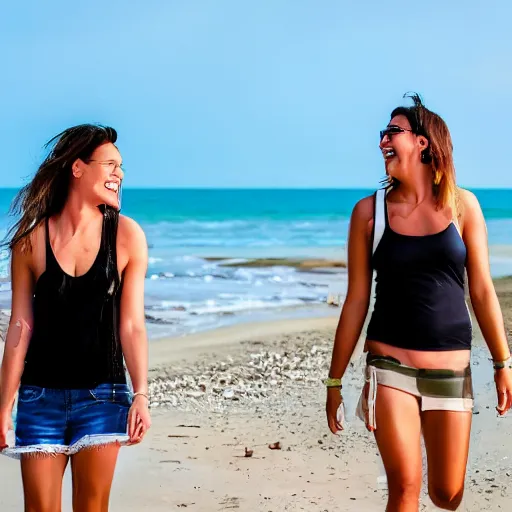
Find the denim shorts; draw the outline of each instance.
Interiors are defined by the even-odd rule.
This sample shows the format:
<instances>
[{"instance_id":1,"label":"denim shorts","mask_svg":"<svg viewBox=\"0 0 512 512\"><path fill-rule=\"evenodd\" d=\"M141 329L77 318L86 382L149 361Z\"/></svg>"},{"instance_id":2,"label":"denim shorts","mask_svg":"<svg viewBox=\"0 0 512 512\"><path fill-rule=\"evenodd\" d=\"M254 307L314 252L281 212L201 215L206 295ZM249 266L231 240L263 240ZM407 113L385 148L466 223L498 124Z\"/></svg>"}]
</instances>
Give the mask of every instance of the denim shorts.
<instances>
[{"instance_id":1,"label":"denim shorts","mask_svg":"<svg viewBox=\"0 0 512 512\"><path fill-rule=\"evenodd\" d=\"M23 454L60 454L72 455L85 448L112 443L124 444L128 441L127 428L128 413L133 398L127 384L101 384L93 389L55 389L26 385L19 386L17 409L15 421L15 445L4 449L1 453L14 458L19 458Z\"/></svg>"}]
</instances>

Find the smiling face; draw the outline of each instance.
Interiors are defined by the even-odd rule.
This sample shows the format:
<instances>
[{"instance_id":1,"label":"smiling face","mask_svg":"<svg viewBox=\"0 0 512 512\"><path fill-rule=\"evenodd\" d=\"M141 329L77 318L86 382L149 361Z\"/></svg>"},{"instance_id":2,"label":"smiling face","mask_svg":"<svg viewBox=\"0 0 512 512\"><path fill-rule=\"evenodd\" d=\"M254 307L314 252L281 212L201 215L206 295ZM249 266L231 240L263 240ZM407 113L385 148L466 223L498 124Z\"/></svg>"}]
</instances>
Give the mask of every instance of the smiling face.
<instances>
[{"instance_id":1,"label":"smiling face","mask_svg":"<svg viewBox=\"0 0 512 512\"><path fill-rule=\"evenodd\" d=\"M411 126L406 116L402 115L397 115L391 119L387 127L382 133L382 137L379 146L381 150L385 161L386 173L390 176L400 181L407 179L407 175L421 162L421 152L426 149L428 145L428 141L425 137L416 135L412 131Z\"/></svg>"},{"instance_id":2,"label":"smiling face","mask_svg":"<svg viewBox=\"0 0 512 512\"><path fill-rule=\"evenodd\" d=\"M119 209L120 205L119 198L119 194L124 173L121 168L122 160L120 153L114 144L110 143L106 143L96 148L87 161L77 160L73 165L73 175L76 180L76 185L87 200L96 205L105 204L114 208Z\"/></svg>"}]
</instances>

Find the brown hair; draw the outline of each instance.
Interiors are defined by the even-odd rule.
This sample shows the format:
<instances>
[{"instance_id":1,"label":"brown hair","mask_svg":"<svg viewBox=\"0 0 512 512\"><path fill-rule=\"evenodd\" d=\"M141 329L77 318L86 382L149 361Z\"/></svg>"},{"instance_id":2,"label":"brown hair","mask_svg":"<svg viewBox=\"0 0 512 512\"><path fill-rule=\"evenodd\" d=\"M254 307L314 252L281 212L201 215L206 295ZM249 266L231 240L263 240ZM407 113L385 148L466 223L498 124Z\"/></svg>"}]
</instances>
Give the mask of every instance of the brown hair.
<instances>
[{"instance_id":1,"label":"brown hair","mask_svg":"<svg viewBox=\"0 0 512 512\"><path fill-rule=\"evenodd\" d=\"M84 124L67 129L53 138L46 144L45 148L51 147L50 151L38 169L32 181L22 188L15 198L9 213L20 217L9 231L6 242L11 250L19 243L23 251L31 249L30 239L29 235L40 223L44 219L60 212L64 206L69 190L72 164L78 159L87 162L96 148L106 143L115 143L117 139L117 132L114 128L88 124ZM112 208L106 207L106 215L116 215Z\"/></svg>"},{"instance_id":2,"label":"brown hair","mask_svg":"<svg viewBox=\"0 0 512 512\"><path fill-rule=\"evenodd\" d=\"M391 114L391 118L403 114L408 120L414 134L424 136L429 142L428 148L423 151L421 157L422 162L431 165L432 173L432 185L438 208L451 207L454 215L457 215L458 208L455 166L453 160L453 144L449 130L444 120L438 115L425 107L419 95L414 93L403 96L412 98L414 105L407 107L403 106L395 108ZM394 188L400 184L396 180L391 181Z\"/></svg>"}]
</instances>

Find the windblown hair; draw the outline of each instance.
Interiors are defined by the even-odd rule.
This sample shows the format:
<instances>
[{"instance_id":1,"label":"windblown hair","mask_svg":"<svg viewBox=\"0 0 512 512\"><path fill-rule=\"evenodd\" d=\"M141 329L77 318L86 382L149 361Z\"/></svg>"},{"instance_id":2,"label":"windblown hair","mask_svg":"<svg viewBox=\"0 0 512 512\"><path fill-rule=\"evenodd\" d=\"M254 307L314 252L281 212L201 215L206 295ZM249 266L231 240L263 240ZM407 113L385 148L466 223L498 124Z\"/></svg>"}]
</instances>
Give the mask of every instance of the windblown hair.
<instances>
[{"instance_id":1,"label":"windblown hair","mask_svg":"<svg viewBox=\"0 0 512 512\"><path fill-rule=\"evenodd\" d=\"M32 181L22 188L15 198L11 206L10 213L19 218L9 231L6 238L8 246L11 250L19 244L20 250L30 250L31 246L29 235L40 223L43 219L59 213L63 208L68 196L73 164L78 158L87 163L93 152L100 146L106 143L115 143L117 139L117 133L115 129L98 125L83 124L68 129L54 137L45 145L45 149L51 148L48 154L38 169ZM118 213L113 207L105 206L104 217L118 217ZM112 220L117 224L117 218Z\"/></svg>"},{"instance_id":2,"label":"windblown hair","mask_svg":"<svg viewBox=\"0 0 512 512\"><path fill-rule=\"evenodd\" d=\"M449 130L444 120L438 115L425 107L419 95L415 93L403 95L413 100L413 106L401 106L394 109L391 114L390 119L401 114L408 119L414 134L424 136L429 142L428 148L423 151L421 157L422 162L431 166L433 192L436 199L438 208L451 207L455 216L458 209L456 177L455 168L453 160L453 144ZM400 185L398 181L394 179L390 183L394 187Z\"/></svg>"}]
</instances>

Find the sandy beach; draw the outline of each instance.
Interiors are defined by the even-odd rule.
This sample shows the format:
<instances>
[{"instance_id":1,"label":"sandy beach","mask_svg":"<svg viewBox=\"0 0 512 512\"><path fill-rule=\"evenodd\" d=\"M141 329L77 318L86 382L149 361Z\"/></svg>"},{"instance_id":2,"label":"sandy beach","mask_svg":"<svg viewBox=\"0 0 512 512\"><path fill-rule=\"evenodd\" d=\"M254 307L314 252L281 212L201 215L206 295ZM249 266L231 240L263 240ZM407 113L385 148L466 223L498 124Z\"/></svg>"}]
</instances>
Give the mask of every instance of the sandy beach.
<instances>
[{"instance_id":1,"label":"sandy beach","mask_svg":"<svg viewBox=\"0 0 512 512\"><path fill-rule=\"evenodd\" d=\"M445 415L473 422L462 512L512 512L512 411L500 418L493 363L467 295L467 310L457 301L484 272L493 280L501 305L508 344L512 349L512 175L507 150L512 71L503 64L512 53L512 0L459 5L455 2L411 3L388 2L208 1L112 2L93 0L85 2L6 1L0 12L3 84L0 179L0 387L8 374L24 382L65 388L65 441L47 433L52 391L17 390L6 448L21 444L48 442L47 450L63 451L61 443L82 446L112 441L110 429L125 431L125 418L106 398L108 380L123 381L123 357L143 363L148 373L148 397L152 423L141 445L121 447L108 506L110 512L384 512L389 495L386 476L375 438L355 413L365 384L367 318L342 383L345 429L334 436L326 420L326 386L335 335L354 262L374 274L370 303L376 300L377 280L383 305L370 332L375 338L429 349L434 336L443 351L469 345L469 315L472 319L471 358L474 410ZM24 511L23 480L17 451L0 451L0 512ZM385 388L379 388L378 430L392 448L415 422L407 417L406 399L396 407L396 430L385 432ZM73 459L64 472L62 503L42 512L72 512ZM457 467L457 446L449 446L430 466L439 480L450 477L436 467ZM419 393L430 387L467 396L468 378L461 382L416 382ZM435 512L427 490L427 460L423 446L423 481L418 512ZM70 387L103 385L105 389L80 389L92 404L85 419ZM431 407L467 408L468 400L435 396ZM456 499L449 486L432 489L442 503ZM79 429L96 412L105 425ZM132 381L125 365L128 390L142 392L139 378ZM467 437L458 424L444 444ZM22 436L24 411L35 432ZM1 368L6 346L18 355ZM381 49L393 39L394 63ZM37 482L42 486L49 469L38 468ZM445 367L443 354L436 352L434 366ZM140 352L149 348L149 369ZM411 383L405 370L396 380ZM393 330L404 326L404 337Z\"/></svg>"},{"instance_id":2,"label":"sandy beach","mask_svg":"<svg viewBox=\"0 0 512 512\"><path fill-rule=\"evenodd\" d=\"M347 407L348 427L340 436L333 436L327 428L324 409L325 391L320 381L326 373L339 309L331 307L329 317L238 325L174 339L152 341L150 347L153 426L142 445L122 449L111 497L111 511L162 511L187 509L195 512L231 510L272 512L289 511L383 511L387 492L377 482L380 471L378 455L373 437L353 415L362 381L362 359L356 359L346 374L344 396ZM495 392L488 352L477 328L472 359L476 399L465 499L459 510L476 511L509 510L512 493L509 485L512 478L512 418L498 419L495 412ZM3 484L0 496L0 511L22 510L22 490L18 463L3 456L0 460L0 480ZM512 278L496 280L496 284L509 333L512 319ZM69 476L67 471L62 510L71 510ZM421 511L436 510L423 493Z\"/></svg>"}]
</instances>

